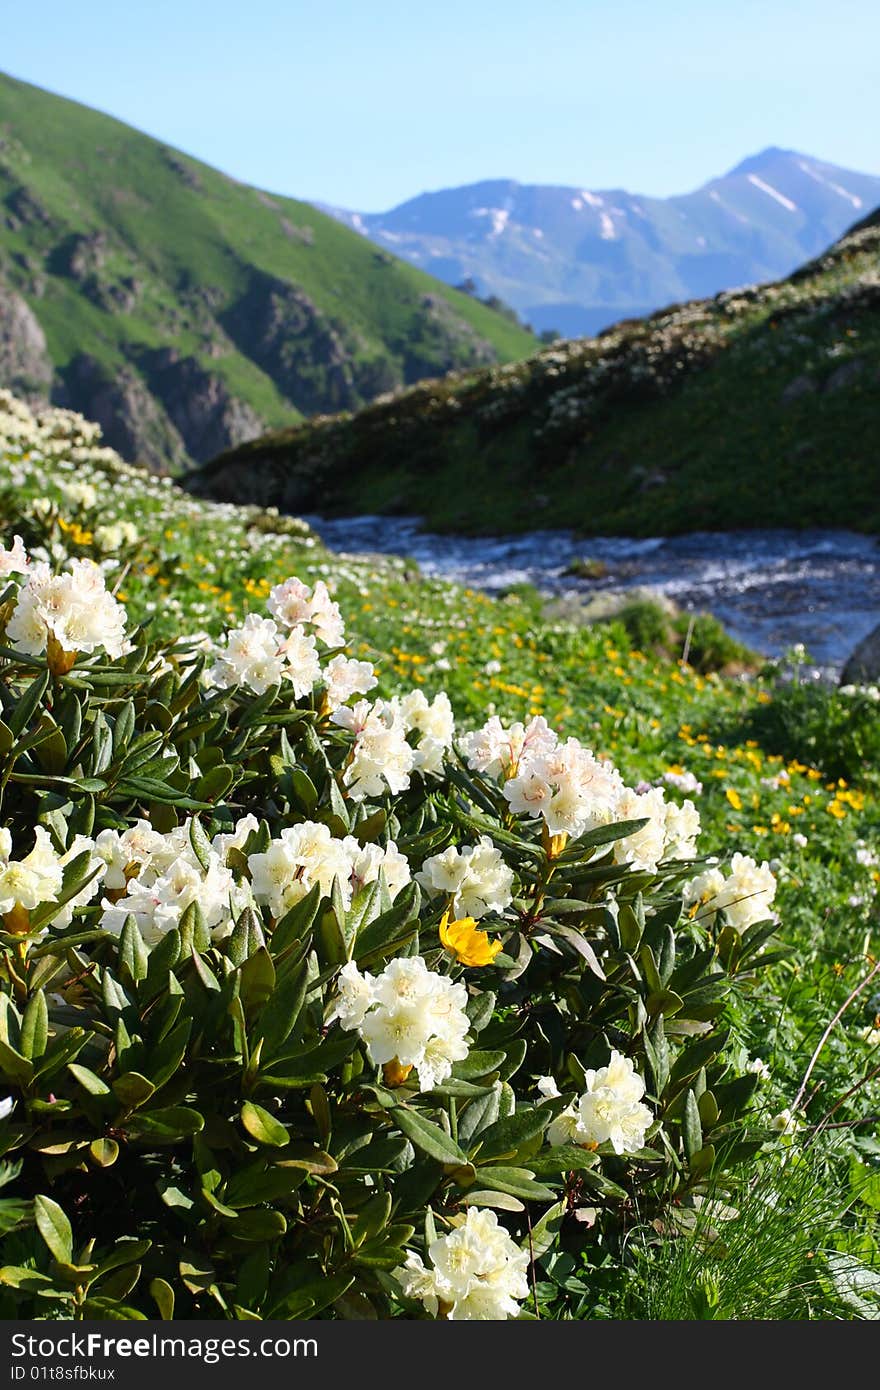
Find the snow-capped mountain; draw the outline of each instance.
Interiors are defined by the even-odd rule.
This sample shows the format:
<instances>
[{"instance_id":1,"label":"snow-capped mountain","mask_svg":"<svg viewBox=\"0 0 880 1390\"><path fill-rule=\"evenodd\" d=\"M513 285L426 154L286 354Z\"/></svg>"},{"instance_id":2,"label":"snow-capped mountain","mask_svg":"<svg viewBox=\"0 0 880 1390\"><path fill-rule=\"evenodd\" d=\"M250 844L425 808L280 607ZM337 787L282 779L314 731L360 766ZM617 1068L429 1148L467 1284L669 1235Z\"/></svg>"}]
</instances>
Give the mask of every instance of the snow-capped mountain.
<instances>
[{"instance_id":1,"label":"snow-capped mountain","mask_svg":"<svg viewBox=\"0 0 880 1390\"><path fill-rule=\"evenodd\" d=\"M420 195L385 213L369 214L323 208L389 251L455 285L472 279L480 295L498 295L538 329L555 328L567 337L592 333L620 318L643 314L676 301L783 276L836 239L851 224L880 204L880 177L850 171L797 152L770 147L689 194L660 199L613 190L519 184L511 180L496 180Z\"/></svg>"}]
</instances>

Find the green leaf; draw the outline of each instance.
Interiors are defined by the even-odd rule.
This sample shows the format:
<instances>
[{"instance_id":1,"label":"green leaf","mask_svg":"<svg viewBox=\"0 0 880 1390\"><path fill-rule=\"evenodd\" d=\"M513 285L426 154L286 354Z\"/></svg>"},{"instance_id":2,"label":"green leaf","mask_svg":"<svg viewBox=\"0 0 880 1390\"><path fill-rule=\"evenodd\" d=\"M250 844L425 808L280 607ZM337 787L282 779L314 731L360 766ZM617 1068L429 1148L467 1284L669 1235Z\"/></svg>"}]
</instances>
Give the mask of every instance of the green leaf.
<instances>
[{"instance_id":1,"label":"green leaf","mask_svg":"<svg viewBox=\"0 0 880 1390\"><path fill-rule=\"evenodd\" d=\"M131 1071L122 1074L111 1083L113 1092L127 1111L142 1105L155 1093L156 1088L149 1079L137 1072Z\"/></svg>"},{"instance_id":2,"label":"green leaf","mask_svg":"<svg viewBox=\"0 0 880 1390\"><path fill-rule=\"evenodd\" d=\"M685 1100L683 1123L683 1131L686 1151L690 1160L702 1147L703 1141L701 1124L697 1100L692 1090L688 1090Z\"/></svg>"},{"instance_id":3,"label":"green leaf","mask_svg":"<svg viewBox=\"0 0 880 1390\"><path fill-rule=\"evenodd\" d=\"M234 1222L226 1224L226 1229L229 1235L237 1240L261 1243L274 1240L284 1235L287 1229L287 1221L282 1212L276 1209L258 1208L249 1208L238 1213Z\"/></svg>"},{"instance_id":4,"label":"green leaf","mask_svg":"<svg viewBox=\"0 0 880 1390\"><path fill-rule=\"evenodd\" d=\"M482 1165L478 1169L478 1180L481 1186L488 1189L505 1192L512 1196L526 1200L554 1201L557 1194L551 1189L535 1181L533 1171L514 1167Z\"/></svg>"},{"instance_id":5,"label":"green leaf","mask_svg":"<svg viewBox=\"0 0 880 1390\"><path fill-rule=\"evenodd\" d=\"M549 1208L532 1228L521 1244L521 1248L527 1250L533 1260L538 1260L552 1248L556 1241L567 1209L567 1202L563 1199Z\"/></svg>"},{"instance_id":6,"label":"green leaf","mask_svg":"<svg viewBox=\"0 0 880 1390\"><path fill-rule=\"evenodd\" d=\"M24 1013L21 1028L21 1050L24 1056L30 1060L41 1058L45 1052L48 1040L48 1012L44 990L38 990L30 999Z\"/></svg>"},{"instance_id":7,"label":"green leaf","mask_svg":"<svg viewBox=\"0 0 880 1390\"><path fill-rule=\"evenodd\" d=\"M0 1040L0 1072L7 1079L21 1086L28 1086L33 1078L34 1074L34 1068L32 1063L4 1041Z\"/></svg>"},{"instance_id":8,"label":"green leaf","mask_svg":"<svg viewBox=\"0 0 880 1390\"><path fill-rule=\"evenodd\" d=\"M499 1120L481 1132L478 1139L479 1147L475 1161L480 1165L487 1159L515 1153L521 1146L542 1133L551 1119L551 1112L538 1106L531 1105L507 1118Z\"/></svg>"},{"instance_id":9,"label":"green leaf","mask_svg":"<svg viewBox=\"0 0 880 1390\"><path fill-rule=\"evenodd\" d=\"M305 1001L309 980L309 965L307 959L287 972L280 980L259 1014L255 1035L264 1039L267 1059L275 1055L290 1035L299 1017Z\"/></svg>"},{"instance_id":10,"label":"green leaf","mask_svg":"<svg viewBox=\"0 0 880 1390\"><path fill-rule=\"evenodd\" d=\"M322 897L320 886L316 882L305 897L277 922L272 934L269 945L272 955L277 958L292 944L305 938L315 920Z\"/></svg>"},{"instance_id":11,"label":"green leaf","mask_svg":"<svg viewBox=\"0 0 880 1390\"><path fill-rule=\"evenodd\" d=\"M453 1077L464 1080L476 1080L500 1069L508 1057L504 1050L485 1051L471 1050L467 1057L455 1063L453 1067Z\"/></svg>"},{"instance_id":12,"label":"green leaf","mask_svg":"<svg viewBox=\"0 0 880 1390\"><path fill-rule=\"evenodd\" d=\"M203 1116L193 1108L180 1106L154 1110L149 1112L138 1111L126 1122L125 1127L129 1137L161 1144L174 1143L200 1132L204 1125Z\"/></svg>"},{"instance_id":13,"label":"green leaf","mask_svg":"<svg viewBox=\"0 0 880 1390\"><path fill-rule=\"evenodd\" d=\"M37 1228L51 1254L59 1263L69 1264L73 1263L73 1249L71 1225L62 1208L52 1199L43 1195L37 1195L34 1200L34 1211Z\"/></svg>"},{"instance_id":14,"label":"green leaf","mask_svg":"<svg viewBox=\"0 0 880 1390\"><path fill-rule=\"evenodd\" d=\"M112 1166L119 1154L119 1146L114 1140L107 1138L97 1138L89 1146L89 1152L92 1159L98 1166L104 1168Z\"/></svg>"},{"instance_id":15,"label":"green leaf","mask_svg":"<svg viewBox=\"0 0 880 1390\"><path fill-rule=\"evenodd\" d=\"M285 1127L272 1115L262 1107L250 1101L246 1101L241 1108L241 1121L248 1133L259 1143L270 1146L283 1147L289 1143L289 1134Z\"/></svg>"},{"instance_id":16,"label":"green leaf","mask_svg":"<svg viewBox=\"0 0 880 1390\"><path fill-rule=\"evenodd\" d=\"M410 1139L415 1146L432 1158L441 1163L462 1166L469 1164L467 1156L445 1131L431 1121L426 1119L414 1110L400 1106L391 1108L391 1114L404 1135Z\"/></svg>"},{"instance_id":17,"label":"green leaf","mask_svg":"<svg viewBox=\"0 0 880 1390\"><path fill-rule=\"evenodd\" d=\"M189 835L191 847L203 870L207 872L210 865L212 850L211 843L198 817L194 816L190 821Z\"/></svg>"},{"instance_id":18,"label":"green leaf","mask_svg":"<svg viewBox=\"0 0 880 1390\"><path fill-rule=\"evenodd\" d=\"M161 1319L169 1321L173 1319L174 1314L175 1298L174 1291L170 1284L160 1277L155 1277L149 1285L149 1291L158 1308Z\"/></svg>"},{"instance_id":19,"label":"green leaf","mask_svg":"<svg viewBox=\"0 0 880 1390\"><path fill-rule=\"evenodd\" d=\"M242 1002L248 1012L252 1012L264 1005L274 991L276 980L276 972L271 956L266 948L262 947L247 959L240 968L240 991Z\"/></svg>"},{"instance_id":20,"label":"green leaf","mask_svg":"<svg viewBox=\"0 0 880 1390\"><path fill-rule=\"evenodd\" d=\"M134 916L130 913L126 918L120 935L119 952L120 974L135 983L147 977L149 959L147 949Z\"/></svg>"}]
</instances>

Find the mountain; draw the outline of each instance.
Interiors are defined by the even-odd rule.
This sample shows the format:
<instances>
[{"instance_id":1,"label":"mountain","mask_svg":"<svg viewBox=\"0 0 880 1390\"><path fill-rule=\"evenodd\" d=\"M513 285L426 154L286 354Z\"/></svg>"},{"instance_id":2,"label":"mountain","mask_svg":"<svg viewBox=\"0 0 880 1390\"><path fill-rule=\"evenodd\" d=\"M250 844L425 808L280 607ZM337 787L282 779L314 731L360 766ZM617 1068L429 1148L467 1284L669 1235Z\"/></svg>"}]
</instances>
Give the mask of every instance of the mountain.
<instances>
[{"instance_id":1,"label":"mountain","mask_svg":"<svg viewBox=\"0 0 880 1390\"><path fill-rule=\"evenodd\" d=\"M497 295L539 330L555 329L566 338L595 333L621 318L639 316L682 299L710 295L735 286L770 281L786 275L838 237L857 216L880 203L880 177L856 173L796 152L770 147L692 193L661 200L622 191L522 185L510 180L490 181L415 197L386 213L366 214L326 209L370 240L455 285L471 279L481 295Z\"/></svg>"},{"instance_id":2,"label":"mountain","mask_svg":"<svg viewBox=\"0 0 880 1390\"><path fill-rule=\"evenodd\" d=\"M36 399L50 395L100 422L110 445L157 468L203 459L266 428L322 412L354 408L384 392L455 367L510 360L533 350L536 341L509 320L372 245L307 204L247 186L101 113L0 74L0 383Z\"/></svg>"},{"instance_id":3,"label":"mountain","mask_svg":"<svg viewBox=\"0 0 880 1390\"><path fill-rule=\"evenodd\" d=\"M193 478L192 486L216 499L270 503L286 511L410 513L423 516L431 528L487 533L539 527L574 527L586 534L642 534L761 527L838 526L880 531L880 464L876 405L880 382L880 217L879 213L864 219L826 253L778 283L685 303L641 320L627 321L593 339L558 343L521 363L467 372L417 386L355 414L272 435L219 457Z\"/></svg>"}]
</instances>

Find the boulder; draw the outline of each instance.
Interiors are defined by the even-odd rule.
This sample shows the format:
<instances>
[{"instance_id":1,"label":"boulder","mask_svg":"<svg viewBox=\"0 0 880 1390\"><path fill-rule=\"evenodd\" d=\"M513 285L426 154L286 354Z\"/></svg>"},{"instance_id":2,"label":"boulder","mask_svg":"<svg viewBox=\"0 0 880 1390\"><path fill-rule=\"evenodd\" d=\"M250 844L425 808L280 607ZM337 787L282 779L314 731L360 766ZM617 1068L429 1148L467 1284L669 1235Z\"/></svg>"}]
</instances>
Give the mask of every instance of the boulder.
<instances>
[{"instance_id":1,"label":"boulder","mask_svg":"<svg viewBox=\"0 0 880 1390\"><path fill-rule=\"evenodd\" d=\"M9 287L0 283L0 386L6 387L32 404L46 400L49 393L53 371L43 330L36 316L23 298Z\"/></svg>"},{"instance_id":2,"label":"boulder","mask_svg":"<svg viewBox=\"0 0 880 1390\"><path fill-rule=\"evenodd\" d=\"M859 643L845 664L840 679L841 685L872 684L880 681L880 625L878 625Z\"/></svg>"}]
</instances>

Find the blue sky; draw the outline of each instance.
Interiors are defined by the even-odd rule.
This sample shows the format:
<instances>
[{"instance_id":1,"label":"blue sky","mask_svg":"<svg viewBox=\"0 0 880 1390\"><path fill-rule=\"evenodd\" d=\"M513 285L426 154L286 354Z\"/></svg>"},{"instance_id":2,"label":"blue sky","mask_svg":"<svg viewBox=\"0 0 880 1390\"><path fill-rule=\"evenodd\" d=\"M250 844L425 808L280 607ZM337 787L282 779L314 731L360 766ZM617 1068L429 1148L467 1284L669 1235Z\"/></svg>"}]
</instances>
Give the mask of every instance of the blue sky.
<instances>
[{"instance_id":1,"label":"blue sky","mask_svg":"<svg viewBox=\"0 0 880 1390\"><path fill-rule=\"evenodd\" d=\"M874 0L562 0L260 0L45 0L6 6L0 39L0 69L108 112L244 180L274 191L367 211L381 210L423 191L495 176L665 195L687 191L769 144L791 147L863 172L880 173L876 92L880 78L880 5Z\"/></svg>"}]
</instances>

